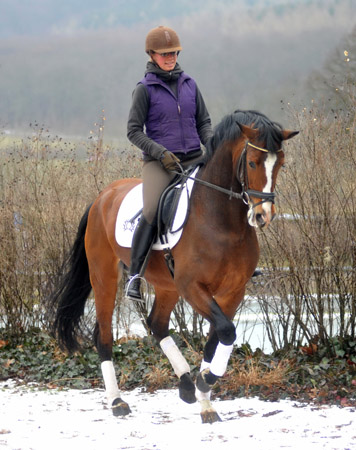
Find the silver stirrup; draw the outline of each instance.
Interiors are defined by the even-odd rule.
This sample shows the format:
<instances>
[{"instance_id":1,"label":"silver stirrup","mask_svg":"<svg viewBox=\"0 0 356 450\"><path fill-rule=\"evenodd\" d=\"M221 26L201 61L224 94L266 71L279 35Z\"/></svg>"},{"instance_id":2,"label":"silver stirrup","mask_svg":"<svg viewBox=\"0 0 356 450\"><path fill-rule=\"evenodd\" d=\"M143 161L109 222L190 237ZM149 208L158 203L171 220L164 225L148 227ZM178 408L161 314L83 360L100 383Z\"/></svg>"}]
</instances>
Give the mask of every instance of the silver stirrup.
<instances>
[{"instance_id":1,"label":"silver stirrup","mask_svg":"<svg viewBox=\"0 0 356 450\"><path fill-rule=\"evenodd\" d=\"M138 278L142 279L141 280L141 284L143 281L145 285L146 296L147 296L148 286L147 280L142 276L141 276L138 274L135 275L128 278L125 289L125 299L132 301L140 302L142 303L146 303L146 299L144 299L140 300L129 296L128 294L128 290L132 282L133 281Z\"/></svg>"}]
</instances>

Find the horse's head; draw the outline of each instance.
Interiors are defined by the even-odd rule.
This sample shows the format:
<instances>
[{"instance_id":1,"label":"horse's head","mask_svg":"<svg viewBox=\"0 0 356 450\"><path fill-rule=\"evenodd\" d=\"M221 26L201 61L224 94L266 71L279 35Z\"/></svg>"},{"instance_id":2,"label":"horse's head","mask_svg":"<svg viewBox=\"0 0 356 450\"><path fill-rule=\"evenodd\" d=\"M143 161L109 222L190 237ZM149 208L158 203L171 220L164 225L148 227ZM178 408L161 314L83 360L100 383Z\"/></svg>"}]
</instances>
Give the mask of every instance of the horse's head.
<instances>
[{"instance_id":1,"label":"horse's head","mask_svg":"<svg viewBox=\"0 0 356 450\"><path fill-rule=\"evenodd\" d=\"M283 140L287 140L298 134L298 131L283 130L278 124L270 122L270 128L264 126L262 131L254 126L248 126L237 122L245 139L240 139L236 156L235 167L237 179L241 183L244 202L248 205L248 221L251 226L256 227L261 227L268 226L275 216L274 193L277 175L284 162L284 153L282 149L282 144Z\"/></svg>"},{"instance_id":2,"label":"horse's head","mask_svg":"<svg viewBox=\"0 0 356 450\"><path fill-rule=\"evenodd\" d=\"M248 207L248 223L254 227L262 227L268 225L275 215L274 192L278 172L284 161L284 154L282 148L282 143L300 132L296 131L284 130L280 124L273 122L263 114L256 111L244 111L238 110L231 114L225 116L219 124L215 127L213 135L207 146L207 160L212 166L211 172L214 176L214 181L222 186L225 186L224 192L235 198L242 199ZM216 167L225 167L221 172L221 180L217 175ZM227 164L231 164L230 156L232 156L232 164L228 169ZM239 190L241 192L234 192L234 185ZM230 186L230 190L225 188Z\"/></svg>"}]
</instances>

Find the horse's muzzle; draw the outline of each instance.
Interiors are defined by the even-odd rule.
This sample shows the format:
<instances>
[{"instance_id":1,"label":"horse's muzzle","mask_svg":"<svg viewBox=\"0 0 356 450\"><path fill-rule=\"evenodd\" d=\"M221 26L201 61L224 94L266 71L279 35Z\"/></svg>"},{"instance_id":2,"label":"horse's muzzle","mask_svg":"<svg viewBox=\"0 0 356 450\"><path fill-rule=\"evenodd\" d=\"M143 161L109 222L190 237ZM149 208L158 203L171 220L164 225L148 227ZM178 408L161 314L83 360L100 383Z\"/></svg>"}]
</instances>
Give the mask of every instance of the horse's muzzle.
<instances>
[{"instance_id":1,"label":"horse's muzzle","mask_svg":"<svg viewBox=\"0 0 356 450\"><path fill-rule=\"evenodd\" d=\"M248 223L252 226L256 228L263 228L268 226L271 222L275 216L275 210L274 205L269 205L271 206L266 208L267 204L264 204L264 208L260 207L256 208L250 207L248 211Z\"/></svg>"}]
</instances>

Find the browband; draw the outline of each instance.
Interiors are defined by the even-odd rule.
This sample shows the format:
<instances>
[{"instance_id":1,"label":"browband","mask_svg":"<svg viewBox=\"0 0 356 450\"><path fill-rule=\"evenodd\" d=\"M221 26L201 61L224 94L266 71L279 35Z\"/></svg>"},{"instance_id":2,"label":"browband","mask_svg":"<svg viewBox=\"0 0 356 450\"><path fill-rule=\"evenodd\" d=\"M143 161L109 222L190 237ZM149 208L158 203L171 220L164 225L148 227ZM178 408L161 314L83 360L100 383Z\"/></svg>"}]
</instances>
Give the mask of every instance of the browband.
<instances>
[{"instance_id":1,"label":"browband","mask_svg":"<svg viewBox=\"0 0 356 450\"><path fill-rule=\"evenodd\" d=\"M267 152L268 154L269 150L267 149L265 149L257 146L253 144L248 141L246 145L248 145L258 150L263 152ZM281 149L280 149L275 152L279 152L283 150Z\"/></svg>"}]
</instances>

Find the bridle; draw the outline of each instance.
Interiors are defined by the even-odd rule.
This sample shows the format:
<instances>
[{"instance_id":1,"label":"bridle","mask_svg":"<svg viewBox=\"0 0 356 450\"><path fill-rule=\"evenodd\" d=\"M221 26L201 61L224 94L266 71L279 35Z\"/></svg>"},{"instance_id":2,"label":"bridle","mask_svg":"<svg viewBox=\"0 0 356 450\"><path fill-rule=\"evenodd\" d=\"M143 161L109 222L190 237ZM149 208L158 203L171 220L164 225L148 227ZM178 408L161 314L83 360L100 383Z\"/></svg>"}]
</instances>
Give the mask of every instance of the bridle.
<instances>
[{"instance_id":1,"label":"bridle","mask_svg":"<svg viewBox=\"0 0 356 450\"><path fill-rule=\"evenodd\" d=\"M244 203L252 208L254 208L266 202L270 202L274 204L275 200L275 193L266 193L266 192L249 189L247 169L247 163L246 159L248 146L263 152L269 153L271 150L259 147L247 141L243 151L240 156L237 166L236 176L241 185L242 189L241 193L234 192L232 188L229 190L214 184L198 178L191 177L185 173L185 172L181 165L181 172L177 171L173 172L182 177L182 178L195 180L198 183L223 193L227 194L230 198L241 199ZM251 195L262 199L257 203L252 203ZM275 151L278 152L282 151L282 149Z\"/></svg>"},{"instance_id":2,"label":"bridle","mask_svg":"<svg viewBox=\"0 0 356 450\"><path fill-rule=\"evenodd\" d=\"M237 179L240 183L242 188L242 199L246 205L250 205L254 208L263 203L268 202L275 203L275 192L268 193L266 192L249 189L249 184L247 170L247 150L249 146L262 152L269 153L270 150L263 148L257 146L248 141L247 141L243 151L240 156L237 167L237 174L236 172ZM251 196L260 198L261 200L259 202L255 203L251 200ZM281 149L276 151L278 152L282 151Z\"/></svg>"}]
</instances>

